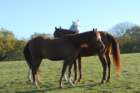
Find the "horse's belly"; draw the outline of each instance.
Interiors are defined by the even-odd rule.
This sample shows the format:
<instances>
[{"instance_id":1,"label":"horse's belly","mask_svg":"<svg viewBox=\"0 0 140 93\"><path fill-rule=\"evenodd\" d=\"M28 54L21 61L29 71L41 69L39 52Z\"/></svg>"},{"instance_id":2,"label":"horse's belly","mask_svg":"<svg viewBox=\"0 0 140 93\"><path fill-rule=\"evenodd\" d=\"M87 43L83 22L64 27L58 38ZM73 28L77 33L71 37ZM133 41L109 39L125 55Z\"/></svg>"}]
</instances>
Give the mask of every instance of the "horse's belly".
<instances>
[{"instance_id":1,"label":"horse's belly","mask_svg":"<svg viewBox=\"0 0 140 93\"><path fill-rule=\"evenodd\" d=\"M59 45L57 46L45 48L47 49L41 52L44 54L42 54L44 58L47 58L51 60L63 60L72 55L74 55L72 54L76 51L73 49L74 48L67 45Z\"/></svg>"},{"instance_id":2,"label":"horse's belly","mask_svg":"<svg viewBox=\"0 0 140 93\"><path fill-rule=\"evenodd\" d=\"M69 56L70 55L72 55L71 51L67 51L64 49L58 50L54 49L53 51L43 51L42 54L43 52L43 57L51 60L63 60Z\"/></svg>"},{"instance_id":3,"label":"horse's belly","mask_svg":"<svg viewBox=\"0 0 140 93\"><path fill-rule=\"evenodd\" d=\"M63 60L63 58L61 57L52 57L48 58L48 59L56 61L59 60Z\"/></svg>"},{"instance_id":4,"label":"horse's belly","mask_svg":"<svg viewBox=\"0 0 140 93\"><path fill-rule=\"evenodd\" d=\"M55 53L57 52L52 52L48 53L43 53L43 58L46 58L52 60L63 60L63 56L60 54Z\"/></svg>"},{"instance_id":5,"label":"horse's belly","mask_svg":"<svg viewBox=\"0 0 140 93\"><path fill-rule=\"evenodd\" d=\"M92 56L97 54L97 51L95 49L91 48L82 48L80 51L79 55L84 57L85 55L85 57L88 56Z\"/></svg>"}]
</instances>

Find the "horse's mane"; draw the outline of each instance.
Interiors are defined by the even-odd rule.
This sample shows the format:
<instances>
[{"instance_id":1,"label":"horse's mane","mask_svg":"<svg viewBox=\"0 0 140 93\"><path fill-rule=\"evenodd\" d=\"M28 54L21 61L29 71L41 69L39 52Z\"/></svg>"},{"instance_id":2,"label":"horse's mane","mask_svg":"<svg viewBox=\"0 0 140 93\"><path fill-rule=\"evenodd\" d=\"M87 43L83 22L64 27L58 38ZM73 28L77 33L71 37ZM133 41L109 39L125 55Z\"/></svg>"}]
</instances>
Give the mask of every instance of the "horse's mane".
<instances>
[{"instance_id":1,"label":"horse's mane","mask_svg":"<svg viewBox=\"0 0 140 93\"><path fill-rule=\"evenodd\" d=\"M75 38L83 36L84 34L85 38L87 34L89 37L90 33L91 33L95 32L92 30L84 32L77 34L72 34L73 33L77 33L75 32L74 32L68 29L62 28L55 28L58 29L54 31L56 32L56 31L60 32L58 31L62 32L66 32L71 33L71 34L64 35L64 37L68 37L66 36L73 37L77 37ZM91 35L92 37L92 34Z\"/></svg>"},{"instance_id":2,"label":"horse's mane","mask_svg":"<svg viewBox=\"0 0 140 93\"><path fill-rule=\"evenodd\" d=\"M74 32L72 30L60 27L61 28L57 28L57 29L65 31L69 31Z\"/></svg>"}]
</instances>

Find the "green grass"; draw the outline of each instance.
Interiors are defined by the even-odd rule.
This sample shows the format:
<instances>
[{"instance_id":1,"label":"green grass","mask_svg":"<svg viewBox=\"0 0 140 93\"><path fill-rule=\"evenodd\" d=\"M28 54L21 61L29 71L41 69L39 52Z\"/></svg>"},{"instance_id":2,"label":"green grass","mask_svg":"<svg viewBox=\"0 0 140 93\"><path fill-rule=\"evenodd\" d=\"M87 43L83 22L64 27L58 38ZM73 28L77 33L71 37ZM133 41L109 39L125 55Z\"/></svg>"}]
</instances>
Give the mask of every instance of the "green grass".
<instances>
[{"instance_id":1,"label":"green grass","mask_svg":"<svg viewBox=\"0 0 140 93\"><path fill-rule=\"evenodd\" d=\"M87 57L82 59L82 63L83 69L82 68L83 73L83 77L80 83L76 84L75 88L70 86L70 85L65 82L62 83L64 83L64 87L63 89L59 89L59 81L62 64L60 61L56 62L51 61L47 60L43 60L42 64L41 65L41 77L42 82L41 85L41 89L39 90L35 87L29 82L27 82L27 71L28 69L25 61L5 62L0 62L0 93L140 93L140 53L137 53L133 54L122 54L121 57L121 61L123 65L123 69L121 75L118 77L116 76L113 64L112 63L111 76L111 81L110 83L100 84L102 73L102 67L97 56L91 57Z\"/></svg>"}]
</instances>

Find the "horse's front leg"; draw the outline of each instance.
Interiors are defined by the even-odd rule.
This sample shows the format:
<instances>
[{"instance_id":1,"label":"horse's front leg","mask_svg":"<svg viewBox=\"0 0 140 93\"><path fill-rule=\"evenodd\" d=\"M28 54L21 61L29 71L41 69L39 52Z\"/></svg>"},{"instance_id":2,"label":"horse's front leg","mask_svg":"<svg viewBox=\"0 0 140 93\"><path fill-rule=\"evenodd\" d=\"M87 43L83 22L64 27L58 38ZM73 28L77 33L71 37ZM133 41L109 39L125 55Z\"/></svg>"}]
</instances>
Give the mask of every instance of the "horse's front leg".
<instances>
[{"instance_id":1,"label":"horse's front leg","mask_svg":"<svg viewBox=\"0 0 140 93\"><path fill-rule=\"evenodd\" d=\"M63 77L63 80L67 82L68 82L68 79L66 73L65 73Z\"/></svg>"},{"instance_id":2,"label":"horse's front leg","mask_svg":"<svg viewBox=\"0 0 140 93\"><path fill-rule=\"evenodd\" d=\"M60 79L59 84L60 84L60 88L62 88L63 87L62 82L62 78L63 78L66 71L67 66L67 64L68 66L67 61L64 60L63 66Z\"/></svg>"},{"instance_id":3,"label":"horse's front leg","mask_svg":"<svg viewBox=\"0 0 140 93\"><path fill-rule=\"evenodd\" d=\"M82 70L81 72L82 66L81 61L81 57L82 56L78 57L78 66L79 76L78 81L79 83L82 77Z\"/></svg>"},{"instance_id":4,"label":"horse's front leg","mask_svg":"<svg viewBox=\"0 0 140 93\"><path fill-rule=\"evenodd\" d=\"M99 58L101 62L103 69L103 74L102 78L101 83L104 83L106 79L106 74L107 64L106 59L104 54L99 54Z\"/></svg>"},{"instance_id":5,"label":"horse's front leg","mask_svg":"<svg viewBox=\"0 0 140 93\"><path fill-rule=\"evenodd\" d=\"M77 79L77 64L75 59L74 64L74 78L73 82L74 84Z\"/></svg>"},{"instance_id":6,"label":"horse's front leg","mask_svg":"<svg viewBox=\"0 0 140 93\"><path fill-rule=\"evenodd\" d=\"M110 80L110 75L111 65L111 61L109 55L110 54L106 55L107 62L108 68L108 73L107 82L111 81Z\"/></svg>"},{"instance_id":7,"label":"horse's front leg","mask_svg":"<svg viewBox=\"0 0 140 93\"><path fill-rule=\"evenodd\" d=\"M68 76L68 82L73 86L74 86L73 82L71 78L71 70L73 62L71 62L69 63Z\"/></svg>"}]
</instances>

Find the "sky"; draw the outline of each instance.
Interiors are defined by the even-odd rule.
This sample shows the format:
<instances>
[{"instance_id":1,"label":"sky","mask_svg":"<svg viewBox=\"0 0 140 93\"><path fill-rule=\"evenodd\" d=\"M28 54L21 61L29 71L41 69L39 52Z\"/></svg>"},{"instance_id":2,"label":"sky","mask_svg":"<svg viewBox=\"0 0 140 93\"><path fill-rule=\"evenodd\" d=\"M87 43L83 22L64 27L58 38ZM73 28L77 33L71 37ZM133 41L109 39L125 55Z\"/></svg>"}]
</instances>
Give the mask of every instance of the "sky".
<instances>
[{"instance_id":1,"label":"sky","mask_svg":"<svg viewBox=\"0 0 140 93\"><path fill-rule=\"evenodd\" d=\"M122 22L131 22L135 24L140 25L140 0L1 0L0 3L0 28L4 28L9 30L12 31L17 38L30 38L31 35L35 33L40 33L53 34L55 27L69 28L72 23L72 20L76 20L79 19L80 21L80 32L89 31L87 30L92 30L92 28L97 28L98 30L102 30L106 31L110 29L115 25Z\"/></svg>"}]
</instances>

